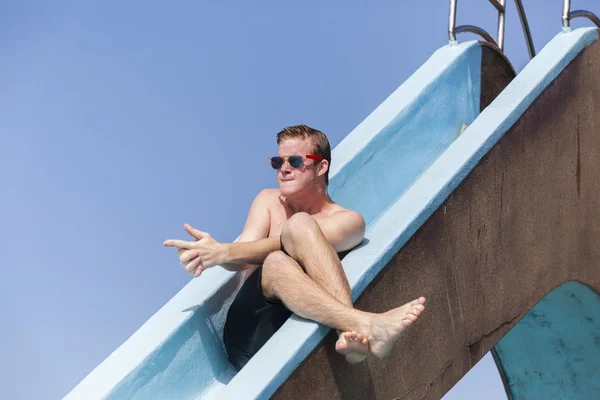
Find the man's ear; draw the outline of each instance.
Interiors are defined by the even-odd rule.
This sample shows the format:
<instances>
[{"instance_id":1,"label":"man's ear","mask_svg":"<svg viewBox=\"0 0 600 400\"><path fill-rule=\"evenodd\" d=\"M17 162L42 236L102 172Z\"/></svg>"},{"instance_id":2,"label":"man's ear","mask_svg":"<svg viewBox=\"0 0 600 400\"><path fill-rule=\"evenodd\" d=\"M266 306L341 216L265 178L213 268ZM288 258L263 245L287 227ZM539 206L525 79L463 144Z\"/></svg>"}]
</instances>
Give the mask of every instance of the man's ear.
<instances>
[{"instance_id":1,"label":"man's ear","mask_svg":"<svg viewBox=\"0 0 600 400\"><path fill-rule=\"evenodd\" d=\"M322 160L319 165L318 171L318 175L321 176L325 175L329 168L329 162L326 160Z\"/></svg>"}]
</instances>

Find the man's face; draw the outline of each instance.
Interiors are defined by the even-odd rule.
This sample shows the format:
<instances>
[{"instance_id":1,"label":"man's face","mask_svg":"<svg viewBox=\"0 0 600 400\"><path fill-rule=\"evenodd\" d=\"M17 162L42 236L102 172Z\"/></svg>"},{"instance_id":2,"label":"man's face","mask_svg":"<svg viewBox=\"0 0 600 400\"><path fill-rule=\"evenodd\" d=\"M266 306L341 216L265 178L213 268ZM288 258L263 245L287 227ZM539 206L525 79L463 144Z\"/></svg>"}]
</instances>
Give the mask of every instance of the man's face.
<instances>
[{"instance_id":1,"label":"man's face","mask_svg":"<svg viewBox=\"0 0 600 400\"><path fill-rule=\"evenodd\" d=\"M317 166L318 162L314 160L304 158L304 164L299 168L294 168L290 166L289 162L284 162L281 168L277 172L278 183L282 195L287 197L303 191L311 187L316 184L316 180L318 176L317 171ZM311 141L307 139L287 139L280 143L277 154L287 160L287 157L294 155L299 155L304 157L308 154L313 154L313 147Z\"/></svg>"}]
</instances>

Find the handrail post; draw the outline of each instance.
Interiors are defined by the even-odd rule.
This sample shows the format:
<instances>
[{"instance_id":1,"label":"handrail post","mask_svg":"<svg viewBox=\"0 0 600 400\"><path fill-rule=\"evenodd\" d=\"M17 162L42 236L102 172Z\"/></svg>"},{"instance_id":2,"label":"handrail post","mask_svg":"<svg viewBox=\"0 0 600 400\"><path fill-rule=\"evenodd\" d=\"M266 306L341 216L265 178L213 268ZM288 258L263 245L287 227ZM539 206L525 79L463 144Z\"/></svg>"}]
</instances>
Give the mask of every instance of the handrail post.
<instances>
[{"instance_id":1,"label":"handrail post","mask_svg":"<svg viewBox=\"0 0 600 400\"><path fill-rule=\"evenodd\" d=\"M531 33L529 26L524 8L521 0L515 0L515 4L517 9L521 24L523 32L525 36L527 46L530 57L531 58L535 57L536 53Z\"/></svg>"},{"instance_id":2,"label":"handrail post","mask_svg":"<svg viewBox=\"0 0 600 400\"><path fill-rule=\"evenodd\" d=\"M503 53L504 49L504 42L505 24L506 2L506 0L499 0L499 2L502 7L502 11L499 10L498 15L498 37L497 35L498 41L497 39L498 46Z\"/></svg>"},{"instance_id":3,"label":"handrail post","mask_svg":"<svg viewBox=\"0 0 600 400\"><path fill-rule=\"evenodd\" d=\"M500 0L489 0L490 3L496 8L498 12L505 12L505 7Z\"/></svg>"},{"instance_id":4,"label":"handrail post","mask_svg":"<svg viewBox=\"0 0 600 400\"><path fill-rule=\"evenodd\" d=\"M456 35L463 32L471 32L480 35L487 41L498 47L502 54L504 51L505 27L506 11L506 4L507 0L487 0L494 6L498 12L498 31L497 42L483 29L477 26L467 25L456 26L457 4L458 0L450 0L450 9L449 18L448 37L450 45L455 45L457 42ZM535 57L535 50L529 26L523 5L521 0L514 0L516 5L525 38L530 58ZM568 23L570 17L576 17L573 14L569 15L570 11L570 0L564 0L563 11L563 15L566 15L566 21L563 16L563 23ZM585 16L591 19L595 22L600 21L596 16L586 11L581 10L577 16Z\"/></svg>"},{"instance_id":5,"label":"handrail post","mask_svg":"<svg viewBox=\"0 0 600 400\"><path fill-rule=\"evenodd\" d=\"M562 17L562 21L563 31L567 32L570 31L570 18L571 0L564 0L563 3Z\"/></svg>"},{"instance_id":6,"label":"handrail post","mask_svg":"<svg viewBox=\"0 0 600 400\"><path fill-rule=\"evenodd\" d=\"M450 0L450 8L449 21L448 38L451 45L456 43L456 37L455 32L456 22L457 0Z\"/></svg>"}]
</instances>

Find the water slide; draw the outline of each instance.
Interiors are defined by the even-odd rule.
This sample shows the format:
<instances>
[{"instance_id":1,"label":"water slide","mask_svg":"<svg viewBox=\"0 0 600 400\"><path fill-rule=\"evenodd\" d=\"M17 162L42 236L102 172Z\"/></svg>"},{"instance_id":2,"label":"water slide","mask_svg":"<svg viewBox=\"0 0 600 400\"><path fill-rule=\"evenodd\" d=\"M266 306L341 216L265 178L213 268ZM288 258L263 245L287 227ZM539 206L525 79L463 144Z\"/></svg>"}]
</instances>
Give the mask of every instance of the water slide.
<instances>
[{"instance_id":1,"label":"water slide","mask_svg":"<svg viewBox=\"0 0 600 400\"><path fill-rule=\"evenodd\" d=\"M242 281L243 276L214 267L189 283L64 398L69 399L298 399L439 399L491 349L511 398L600 398L600 209L600 47L597 29L584 28L557 34L517 76L509 62L493 45L476 41L442 47L334 149L329 193L339 204L362 212L367 222L366 240L342 260L357 308L380 313L421 295L428 297L428 308L419 321L402 337L389 357L383 360L373 358L351 367L332 349L336 336L329 328L293 315L238 374L229 366L221 339L226 311Z\"/></svg>"}]
</instances>

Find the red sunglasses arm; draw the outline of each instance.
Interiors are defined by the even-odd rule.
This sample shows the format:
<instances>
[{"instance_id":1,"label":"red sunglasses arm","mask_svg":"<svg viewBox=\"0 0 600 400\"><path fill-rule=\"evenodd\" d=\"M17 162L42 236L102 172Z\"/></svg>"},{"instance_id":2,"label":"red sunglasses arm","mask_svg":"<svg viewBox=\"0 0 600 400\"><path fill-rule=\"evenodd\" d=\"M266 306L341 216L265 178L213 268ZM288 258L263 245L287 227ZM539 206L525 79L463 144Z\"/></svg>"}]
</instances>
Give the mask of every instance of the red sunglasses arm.
<instances>
[{"instance_id":1,"label":"red sunglasses arm","mask_svg":"<svg viewBox=\"0 0 600 400\"><path fill-rule=\"evenodd\" d=\"M324 159L325 158L316 155L308 154L304 157L314 160L319 161L323 161Z\"/></svg>"}]
</instances>

